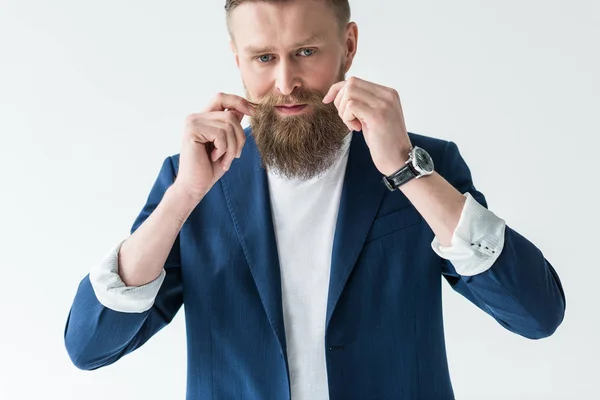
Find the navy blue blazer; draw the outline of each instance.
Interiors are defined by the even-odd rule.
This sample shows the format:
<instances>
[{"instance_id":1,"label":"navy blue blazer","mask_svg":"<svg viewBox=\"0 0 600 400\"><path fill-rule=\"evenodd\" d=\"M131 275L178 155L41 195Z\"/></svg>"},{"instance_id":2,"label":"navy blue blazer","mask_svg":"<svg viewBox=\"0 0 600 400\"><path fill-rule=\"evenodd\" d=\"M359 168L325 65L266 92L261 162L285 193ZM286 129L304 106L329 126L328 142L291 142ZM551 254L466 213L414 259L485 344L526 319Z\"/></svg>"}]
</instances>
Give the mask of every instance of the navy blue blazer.
<instances>
[{"instance_id":1,"label":"navy blue blazer","mask_svg":"<svg viewBox=\"0 0 600 400\"><path fill-rule=\"evenodd\" d=\"M330 398L334 400L351 399L453 399L444 343L441 279L509 330L533 340L552 334L564 318L565 296L558 275L536 246L507 225L503 250L491 269L472 277L459 276L450 261L440 258L430 247L435 234L401 191L389 192L383 184L361 132L353 132L334 240L326 318L325 346ZM279 267L265 170L261 166L257 147L247 127L247 141L241 156L204 198L185 223L165 264L166 278L151 309L141 313L118 313L98 303L87 275L78 287L65 329L65 345L75 366L89 370L108 365L138 348L170 322L184 303L188 358L187 399L240 399L281 400L290 398ZM469 169L453 142L409 133L412 144L428 150L439 173L462 193L469 192L479 203L487 207L485 197L474 187ZM177 174L179 156L167 157L144 207L131 228L135 231L154 210Z\"/></svg>"}]
</instances>

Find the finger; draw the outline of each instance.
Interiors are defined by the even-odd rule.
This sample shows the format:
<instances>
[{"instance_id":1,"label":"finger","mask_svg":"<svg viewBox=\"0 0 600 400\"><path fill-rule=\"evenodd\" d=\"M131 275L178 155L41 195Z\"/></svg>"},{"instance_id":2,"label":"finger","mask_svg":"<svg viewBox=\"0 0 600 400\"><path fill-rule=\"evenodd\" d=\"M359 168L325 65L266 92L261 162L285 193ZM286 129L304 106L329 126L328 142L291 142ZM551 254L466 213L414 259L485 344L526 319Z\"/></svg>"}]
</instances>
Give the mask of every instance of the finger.
<instances>
[{"instance_id":1,"label":"finger","mask_svg":"<svg viewBox=\"0 0 600 400\"><path fill-rule=\"evenodd\" d=\"M230 117L227 121L232 127L234 131L237 146L236 149L235 157L239 159L241 152L246 140L246 136L242 127L236 117Z\"/></svg>"},{"instance_id":2,"label":"finger","mask_svg":"<svg viewBox=\"0 0 600 400\"><path fill-rule=\"evenodd\" d=\"M345 111L348 100L357 100L367 104L372 107L381 107L385 106L381 100L377 98L375 94L367 87L363 87L355 85L346 85L344 89L340 93L342 94L339 99L335 100L339 115L342 117Z\"/></svg>"},{"instance_id":3,"label":"finger","mask_svg":"<svg viewBox=\"0 0 600 400\"><path fill-rule=\"evenodd\" d=\"M344 122L351 129L358 131L362 130L364 126L364 122L368 116L374 110L369 105L359 100L350 99L346 104L344 112L341 117Z\"/></svg>"},{"instance_id":4,"label":"finger","mask_svg":"<svg viewBox=\"0 0 600 400\"><path fill-rule=\"evenodd\" d=\"M254 106L245 99L239 96L231 94L219 93L213 99L209 104L205 110L207 112L213 111L236 110L241 113L251 116L255 110Z\"/></svg>"},{"instance_id":5,"label":"finger","mask_svg":"<svg viewBox=\"0 0 600 400\"><path fill-rule=\"evenodd\" d=\"M242 121L245 115L241 112L238 111L234 109L230 109L232 110L227 110L227 111L232 113L236 118L238 124L240 124Z\"/></svg>"},{"instance_id":6,"label":"finger","mask_svg":"<svg viewBox=\"0 0 600 400\"><path fill-rule=\"evenodd\" d=\"M230 116L227 114L231 114L231 116L236 123L240 124L245 114L234 109L227 109L229 110L217 111L213 111L205 112L201 115L205 118L212 120L221 121L225 121Z\"/></svg>"},{"instance_id":7,"label":"finger","mask_svg":"<svg viewBox=\"0 0 600 400\"><path fill-rule=\"evenodd\" d=\"M219 161L220 165L225 171L229 169L231 164L233 160L237 155L238 151L237 140L234 128L232 123L228 120L222 120L218 121L214 121L215 125L219 126L220 129L224 134L226 138L226 145L224 153L219 152L220 156L215 158L214 162L220 158L222 159ZM235 119L235 117L231 116L226 117ZM234 123L237 123L236 119Z\"/></svg>"},{"instance_id":8,"label":"finger","mask_svg":"<svg viewBox=\"0 0 600 400\"><path fill-rule=\"evenodd\" d=\"M234 125L234 127L236 134L238 148L237 151L237 158L241 157L242 150L245 144L246 140L246 135L242 127L238 124L239 125Z\"/></svg>"},{"instance_id":9,"label":"finger","mask_svg":"<svg viewBox=\"0 0 600 400\"><path fill-rule=\"evenodd\" d=\"M215 121L223 122L230 125L234 132L235 137L236 141L236 148L235 152L234 157L239 157L241 153L241 150L246 140L246 136L242 127L240 123L239 116L240 115L237 111L233 110L226 111L221 111L211 112L204 114L206 119L210 120Z\"/></svg>"},{"instance_id":10,"label":"finger","mask_svg":"<svg viewBox=\"0 0 600 400\"><path fill-rule=\"evenodd\" d=\"M333 103L338 110L338 112L340 111L340 107L341 101L346 95L348 88L348 84L346 84L339 90L334 100L333 99Z\"/></svg>"},{"instance_id":11,"label":"finger","mask_svg":"<svg viewBox=\"0 0 600 400\"><path fill-rule=\"evenodd\" d=\"M211 161L214 162L223 156L226 152L228 147L228 143L225 124L220 121L207 119L194 125L191 129L192 134L197 142L203 144L212 143L214 148L212 150L210 154Z\"/></svg>"},{"instance_id":12,"label":"finger","mask_svg":"<svg viewBox=\"0 0 600 400\"><path fill-rule=\"evenodd\" d=\"M212 163L218 160L226 153L228 145L226 132L218 122L212 122L213 125L209 131L214 147L210 155Z\"/></svg>"},{"instance_id":13,"label":"finger","mask_svg":"<svg viewBox=\"0 0 600 400\"><path fill-rule=\"evenodd\" d=\"M355 85L359 85L361 86L367 84L367 85L371 83L355 77L353 76L343 81L338 82L332 86L323 101L325 103L331 102L331 101L339 96L339 92L347 86L350 85L354 86Z\"/></svg>"},{"instance_id":14,"label":"finger","mask_svg":"<svg viewBox=\"0 0 600 400\"><path fill-rule=\"evenodd\" d=\"M340 89L334 101L335 106L339 110L343 112L344 111L340 109L343 98L357 98L362 100L366 94L370 94L369 99L376 98L377 92L377 88L374 87L372 83L365 81L355 77L350 77L346 82L344 86Z\"/></svg>"},{"instance_id":15,"label":"finger","mask_svg":"<svg viewBox=\"0 0 600 400\"><path fill-rule=\"evenodd\" d=\"M346 81L341 81L332 85L322 101L326 104L329 103L336 98L336 97L339 92L343 87L345 85Z\"/></svg>"}]
</instances>

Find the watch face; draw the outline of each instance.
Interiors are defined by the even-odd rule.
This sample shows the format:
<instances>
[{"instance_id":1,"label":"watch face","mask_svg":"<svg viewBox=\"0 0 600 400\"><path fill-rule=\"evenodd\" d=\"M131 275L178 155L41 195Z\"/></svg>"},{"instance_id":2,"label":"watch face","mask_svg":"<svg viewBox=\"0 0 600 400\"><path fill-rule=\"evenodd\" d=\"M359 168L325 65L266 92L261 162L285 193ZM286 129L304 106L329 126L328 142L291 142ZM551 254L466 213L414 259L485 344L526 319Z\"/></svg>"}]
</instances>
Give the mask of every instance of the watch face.
<instances>
[{"instance_id":1,"label":"watch face","mask_svg":"<svg viewBox=\"0 0 600 400\"><path fill-rule=\"evenodd\" d=\"M413 167L421 174L425 175L433 173L434 168L433 161L428 153L423 149L415 146L414 151Z\"/></svg>"}]
</instances>

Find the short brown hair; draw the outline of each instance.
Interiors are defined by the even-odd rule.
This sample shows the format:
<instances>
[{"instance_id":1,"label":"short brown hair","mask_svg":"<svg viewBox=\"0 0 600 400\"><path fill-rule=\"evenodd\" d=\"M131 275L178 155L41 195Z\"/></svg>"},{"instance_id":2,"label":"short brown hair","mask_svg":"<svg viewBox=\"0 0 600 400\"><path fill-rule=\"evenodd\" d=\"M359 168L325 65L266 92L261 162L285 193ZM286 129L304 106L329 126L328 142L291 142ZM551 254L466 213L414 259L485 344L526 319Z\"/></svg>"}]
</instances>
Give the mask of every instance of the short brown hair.
<instances>
[{"instance_id":1,"label":"short brown hair","mask_svg":"<svg viewBox=\"0 0 600 400\"><path fill-rule=\"evenodd\" d=\"M327 2L333 10L335 14L338 21L340 31L342 31L350 21L351 15L349 0L320 0ZM230 14L235 8L243 3L254 1L259 1L269 3L281 3L290 0L226 0L225 8L227 19L227 23L229 28L229 18Z\"/></svg>"}]
</instances>

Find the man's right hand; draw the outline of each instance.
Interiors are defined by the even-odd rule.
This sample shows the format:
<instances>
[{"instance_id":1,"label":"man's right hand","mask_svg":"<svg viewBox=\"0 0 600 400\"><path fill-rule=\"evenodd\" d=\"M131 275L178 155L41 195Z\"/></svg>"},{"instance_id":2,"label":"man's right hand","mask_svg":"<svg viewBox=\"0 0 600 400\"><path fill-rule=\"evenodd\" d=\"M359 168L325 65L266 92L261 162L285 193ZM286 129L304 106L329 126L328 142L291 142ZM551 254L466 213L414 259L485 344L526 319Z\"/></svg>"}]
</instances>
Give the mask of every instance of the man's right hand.
<instances>
[{"instance_id":1,"label":"man's right hand","mask_svg":"<svg viewBox=\"0 0 600 400\"><path fill-rule=\"evenodd\" d=\"M253 115L254 107L245 99L237 95L218 93L203 112L190 114L186 119L179 165L179 171L173 186L196 202L200 201L204 196L229 168L234 158L239 158L246 139L244 132L241 126L241 121L244 115Z\"/></svg>"},{"instance_id":2,"label":"man's right hand","mask_svg":"<svg viewBox=\"0 0 600 400\"><path fill-rule=\"evenodd\" d=\"M151 214L129 238L123 242L118 255L118 268L121 279L127 286L140 286L153 281L159 277L180 230L192 211L210 189L223 175L229 168L234 158L239 156L245 141L245 135L241 126L241 121L244 115L252 115L254 111L250 103L239 96L224 94L218 94L204 111L187 117L182 149L180 154L179 171L174 183L167 189L161 201Z\"/></svg>"}]
</instances>

